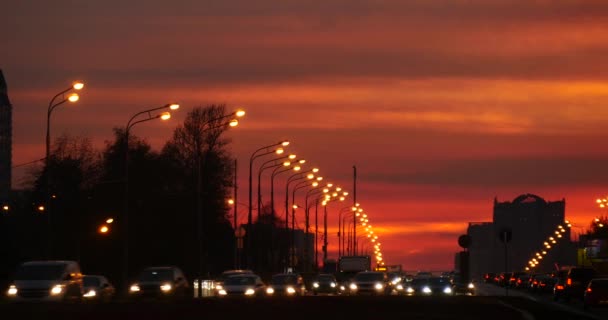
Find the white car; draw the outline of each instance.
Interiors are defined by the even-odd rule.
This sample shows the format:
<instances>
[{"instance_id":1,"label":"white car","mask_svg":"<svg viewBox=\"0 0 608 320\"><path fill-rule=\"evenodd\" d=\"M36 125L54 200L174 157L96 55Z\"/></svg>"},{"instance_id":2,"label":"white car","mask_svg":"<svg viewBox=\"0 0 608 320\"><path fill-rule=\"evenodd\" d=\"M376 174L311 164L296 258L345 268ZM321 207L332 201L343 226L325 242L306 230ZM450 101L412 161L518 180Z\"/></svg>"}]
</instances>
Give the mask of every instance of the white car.
<instances>
[{"instance_id":1,"label":"white car","mask_svg":"<svg viewBox=\"0 0 608 320\"><path fill-rule=\"evenodd\" d=\"M252 274L243 274L229 277L224 282L221 288L218 289L218 293L219 297L260 297L266 295L266 285L258 275Z\"/></svg>"}]
</instances>

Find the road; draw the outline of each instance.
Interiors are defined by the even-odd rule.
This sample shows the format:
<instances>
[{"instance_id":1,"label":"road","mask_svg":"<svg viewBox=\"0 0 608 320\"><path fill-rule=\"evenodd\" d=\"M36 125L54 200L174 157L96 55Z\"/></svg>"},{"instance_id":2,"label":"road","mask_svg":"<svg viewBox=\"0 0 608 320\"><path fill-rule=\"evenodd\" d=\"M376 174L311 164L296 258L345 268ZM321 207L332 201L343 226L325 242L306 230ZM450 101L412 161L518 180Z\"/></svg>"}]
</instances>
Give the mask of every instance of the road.
<instances>
[{"instance_id":1,"label":"road","mask_svg":"<svg viewBox=\"0 0 608 320\"><path fill-rule=\"evenodd\" d=\"M273 319L281 317L292 320L305 319L405 319L417 320L432 319L462 319L521 320L549 319L588 320L603 319L592 315L587 315L575 309L570 310L558 304L547 303L516 294L505 295L490 295L491 288L480 288L482 295L474 296L430 297L410 297L398 296L376 297L328 296L306 296L294 298L226 299L210 298L177 302L116 302L104 304L90 304L86 303L68 304L33 303L23 304L0 302L0 315L7 319L11 315L16 316L20 319L85 319L89 320L102 319L184 319L192 317L242 319L269 317Z\"/></svg>"}]
</instances>

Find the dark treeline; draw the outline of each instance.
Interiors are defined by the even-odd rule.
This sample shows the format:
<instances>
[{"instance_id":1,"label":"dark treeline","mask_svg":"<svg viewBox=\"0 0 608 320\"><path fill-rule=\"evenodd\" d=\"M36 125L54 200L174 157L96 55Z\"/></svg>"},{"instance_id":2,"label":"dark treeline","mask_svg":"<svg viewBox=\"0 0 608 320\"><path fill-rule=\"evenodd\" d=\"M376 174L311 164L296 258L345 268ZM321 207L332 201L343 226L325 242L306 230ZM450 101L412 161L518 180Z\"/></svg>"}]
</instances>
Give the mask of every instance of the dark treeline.
<instances>
[{"instance_id":1,"label":"dark treeline","mask_svg":"<svg viewBox=\"0 0 608 320\"><path fill-rule=\"evenodd\" d=\"M224 134L229 127L224 104L196 108L189 112L185 121L177 127L160 152L155 152L145 140L129 132L128 168L129 238L129 278L135 276L143 267L153 265L178 265L191 278L197 277L200 268L204 275L213 276L235 265L235 246L232 211L225 200L231 197L234 178L234 158L228 150L229 141ZM23 261L48 258L80 261L83 273L106 275L118 285L121 277L123 250L121 220L125 204L125 128L115 128L113 140L107 141L103 150L95 150L87 138L63 135L53 140L48 167L42 166L31 172L31 189L12 192L10 213L2 215L0 226L2 241L0 275L2 281L7 281L17 265ZM48 233L48 207L45 213L38 210L39 205L47 206L47 180L51 190L50 217L52 234ZM107 234L101 234L98 229L110 217L114 219ZM266 223L282 225L273 218L255 223L257 228ZM198 235L200 212L203 242L201 253ZM271 264L278 265L277 258L273 256ZM199 268L199 258L202 254L203 263ZM52 256L47 255L52 245Z\"/></svg>"}]
</instances>

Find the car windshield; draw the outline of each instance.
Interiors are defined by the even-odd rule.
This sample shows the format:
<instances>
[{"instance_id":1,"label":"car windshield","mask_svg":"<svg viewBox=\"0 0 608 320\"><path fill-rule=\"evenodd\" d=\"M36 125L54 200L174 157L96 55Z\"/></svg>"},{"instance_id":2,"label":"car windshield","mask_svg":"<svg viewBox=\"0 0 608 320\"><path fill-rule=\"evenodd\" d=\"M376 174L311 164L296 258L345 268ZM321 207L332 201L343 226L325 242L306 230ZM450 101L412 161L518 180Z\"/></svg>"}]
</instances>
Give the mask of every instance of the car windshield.
<instances>
[{"instance_id":1,"label":"car windshield","mask_svg":"<svg viewBox=\"0 0 608 320\"><path fill-rule=\"evenodd\" d=\"M100 284L100 279L96 277L88 276L84 276L83 279L83 286L88 287L98 287Z\"/></svg>"},{"instance_id":2,"label":"car windshield","mask_svg":"<svg viewBox=\"0 0 608 320\"><path fill-rule=\"evenodd\" d=\"M447 278L441 277L439 278L430 278L429 280L429 284L434 286L443 285L449 284L449 279Z\"/></svg>"},{"instance_id":3,"label":"car windshield","mask_svg":"<svg viewBox=\"0 0 608 320\"><path fill-rule=\"evenodd\" d=\"M221 274L221 280L219 281L225 281L230 277L237 275L247 274L251 274L253 272L246 270L235 270L231 271L226 271Z\"/></svg>"},{"instance_id":4,"label":"car windshield","mask_svg":"<svg viewBox=\"0 0 608 320\"><path fill-rule=\"evenodd\" d=\"M173 271L169 269L148 269L150 270L145 270L141 273L139 277L139 281L156 281L169 280L173 280Z\"/></svg>"},{"instance_id":5,"label":"car windshield","mask_svg":"<svg viewBox=\"0 0 608 320\"><path fill-rule=\"evenodd\" d=\"M598 289L596 288L608 289L608 279L595 279L597 280L593 280L591 285L592 287Z\"/></svg>"},{"instance_id":6,"label":"car windshield","mask_svg":"<svg viewBox=\"0 0 608 320\"><path fill-rule=\"evenodd\" d=\"M319 281L324 282L328 282L335 281L335 278L331 275L319 275L317 279Z\"/></svg>"},{"instance_id":7,"label":"car windshield","mask_svg":"<svg viewBox=\"0 0 608 320\"><path fill-rule=\"evenodd\" d=\"M355 280L360 281L382 281L384 276L382 273L360 273L355 276Z\"/></svg>"},{"instance_id":8,"label":"car windshield","mask_svg":"<svg viewBox=\"0 0 608 320\"><path fill-rule=\"evenodd\" d=\"M251 276L233 276L228 278L224 281L225 285L254 285L256 281L256 278Z\"/></svg>"},{"instance_id":9,"label":"car windshield","mask_svg":"<svg viewBox=\"0 0 608 320\"><path fill-rule=\"evenodd\" d=\"M297 276L295 275L276 275L272 277L271 282L274 284L296 284L297 282Z\"/></svg>"},{"instance_id":10,"label":"car windshield","mask_svg":"<svg viewBox=\"0 0 608 320\"><path fill-rule=\"evenodd\" d=\"M50 280L57 279L61 277L65 269L65 264L52 264L50 265L24 265L19 268L18 269L15 276L15 280Z\"/></svg>"}]
</instances>

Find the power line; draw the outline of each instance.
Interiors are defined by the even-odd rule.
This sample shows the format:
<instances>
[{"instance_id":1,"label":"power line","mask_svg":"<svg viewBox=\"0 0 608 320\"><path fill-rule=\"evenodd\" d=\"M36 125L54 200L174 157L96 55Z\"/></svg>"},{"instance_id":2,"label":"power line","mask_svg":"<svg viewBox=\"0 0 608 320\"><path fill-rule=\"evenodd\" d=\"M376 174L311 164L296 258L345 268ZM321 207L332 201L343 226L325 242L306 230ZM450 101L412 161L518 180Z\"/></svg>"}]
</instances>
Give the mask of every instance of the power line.
<instances>
[{"instance_id":1,"label":"power line","mask_svg":"<svg viewBox=\"0 0 608 320\"><path fill-rule=\"evenodd\" d=\"M44 158L39 158L41 159L34 160L29 162L16 165L15 165L10 168L15 168L28 165L38 162L43 161L46 159Z\"/></svg>"}]
</instances>

